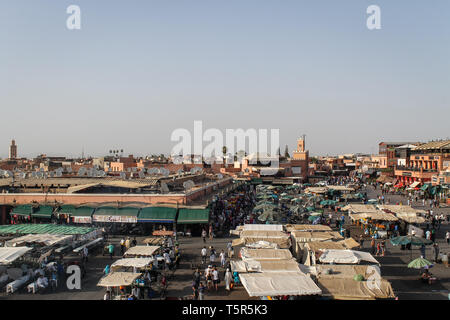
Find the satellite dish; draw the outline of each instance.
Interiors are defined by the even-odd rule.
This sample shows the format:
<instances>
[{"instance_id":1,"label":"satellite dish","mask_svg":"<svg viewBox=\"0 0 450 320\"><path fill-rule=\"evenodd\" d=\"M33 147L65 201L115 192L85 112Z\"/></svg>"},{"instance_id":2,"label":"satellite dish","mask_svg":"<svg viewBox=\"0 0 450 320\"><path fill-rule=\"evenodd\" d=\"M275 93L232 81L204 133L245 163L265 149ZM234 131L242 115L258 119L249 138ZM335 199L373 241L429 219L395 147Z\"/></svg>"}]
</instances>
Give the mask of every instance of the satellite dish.
<instances>
[{"instance_id":1,"label":"satellite dish","mask_svg":"<svg viewBox=\"0 0 450 320\"><path fill-rule=\"evenodd\" d=\"M72 173L72 167L67 167L67 173Z\"/></svg>"},{"instance_id":2,"label":"satellite dish","mask_svg":"<svg viewBox=\"0 0 450 320\"><path fill-rule=\"evenodd\" d=\"M122 179L126 179L126 173L125 172L121 172L120 174L120 178Z\"/></svg>"},{"instance_id":3,"label":"satellite dish","mask_svg":"<svg viewBox=\"0 0 450 320\"><path fill-rule=\"evenodd\" d=\"M139 177L140 179L144 179L145 177L145 173L144 175L143 171L140 171L139 173Z\"/></svg>"},{"instance_id":4,"label":"satellite dish","mask_svg":"<svg viewBox=\"0 0 450 320\"><path fill-rule=\"evenodd\" d=\"M62 172L58 170L56 173L56 177L62 177Z\"/></svg>"},{"instance_id":5,"label":"satellite dish","mask_svg":"<svg viewBox=\"0 0 450 320\"><path fill-rule=\"evenodd\" d=\"M183 186L186 191L193 188L195 185L195 184L192 180L188 180L184 182L183 185Z\"/></svg>"},{"instance_id":6,"label":"satellite dish","mask_svg":"<svg viewBox=\"0 0 450 320\"><path fill-rule=\"evenodd\" d=\"M81 167L78 171L77 175L80 176L84 176L86 173L86 169L85 167Z\"/></svg>"},{"instance_id":7,"label":"satellite dish","mask_svg":"<svg viewBox=\"0 0 450 320\"><path fill-rule=\"evenodd\" d=\"M166 183L162 182L161 185L160 192L162 193L166 193L170 192L170 191Z\"/></svg>"},{"instance_id":8,"label":"satellite dish","mask_svg":"<svg viewBox=\"0 0 450 320\"><path fill-rule=\"evenodd\" d=\"M53 178L55 174L54 173L53 171L49 173L49 175L48 173L49 177Z\"/></svg>"},{"instance_id":9,"label":"satellite dish","mask_svg":"<svg viewBox=\"0 0 450 320\"><path fill-rule=\"evenodd\" d=\"M137 172L137 168L135 167L133 167L132 170L132 172Z\"/></svg>"}]
</instances>

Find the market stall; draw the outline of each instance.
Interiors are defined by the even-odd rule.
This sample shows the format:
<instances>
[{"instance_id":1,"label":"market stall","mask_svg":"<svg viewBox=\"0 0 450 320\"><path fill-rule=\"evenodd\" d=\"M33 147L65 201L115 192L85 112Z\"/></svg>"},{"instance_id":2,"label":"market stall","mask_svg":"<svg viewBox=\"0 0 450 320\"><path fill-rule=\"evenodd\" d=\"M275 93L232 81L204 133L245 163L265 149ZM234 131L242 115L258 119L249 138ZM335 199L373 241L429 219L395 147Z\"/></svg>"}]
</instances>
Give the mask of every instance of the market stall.
<instances>
[{"instance_id":1,"label":"market stall","mask_svg":"<svg viewBox=\"0 0 450 320\"><path fill-rule=\"evenodd\" d=\"M271 273L248 273L239 275L241 281L248 294L250 297L273 296L289 295L293 296L316 295L322 294L322 291L309 276L301 272L283 273L278 273L275 272Z\"/></svg>"}]
</instances>

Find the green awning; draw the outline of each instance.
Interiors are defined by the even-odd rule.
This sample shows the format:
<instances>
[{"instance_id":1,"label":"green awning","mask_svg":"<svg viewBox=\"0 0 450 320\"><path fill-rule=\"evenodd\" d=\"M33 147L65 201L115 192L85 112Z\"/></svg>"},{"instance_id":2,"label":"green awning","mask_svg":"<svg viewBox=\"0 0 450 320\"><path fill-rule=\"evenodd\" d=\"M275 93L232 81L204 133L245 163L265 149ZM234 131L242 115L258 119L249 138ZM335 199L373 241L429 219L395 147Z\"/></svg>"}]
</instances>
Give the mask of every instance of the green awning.
<instances>
[{"instance_id":1,"label":"green awning","mask_svg":"<svg viewBox=\"0 0 450 320\"><path fill-rule=\"evenodd\" d=\"M34 217L43 218L51 218L53 211L53 207L45 205L44 205L42 206L41 206L34 212L30 215L34 218Z\"/></svg>"},{"instance_id":2,"label":"green awning","mask_svg":"<svg viewBox=\"0 0 450 320\"><path fill-rule=\"evenodd\" d=\"M63 214L72 215L75 210L76 209L74 205L62 205L58 211L57 209L57 213L59 214Z\"/></svg>"},{"instance_id":3,"label":"green awning","mask_svg":"<svg viewBox=\"0 0 450 320\"><path fill-rule=\"evenodd\" d=\"M177 222L179 224L191 224L204 223L208 223L209 219L209 214L210 210L208 209L191 209L181 208L183 209L179 209L179 212Z\"/></svg>"},{"instance_id":4,"label":"green awning","mask_svg":"<svg viewBox=\"0 0 450 320\"><path fill-rule=\"evenodd\" d=\"M176 218L177 208L167 207L145 207L140 210L138 217L138 222L146 222L167 223L173 223Z\"/></svg>"},{"instance_id":5,"label":"green awning","mask_svg":"<svg viewBox=\"0 0 450 320\"><path fill-rule=\"evenodd\" d=\"M10 214L12 215L25 216L29 216L33 213L33 209L32 205L20 205L16 207L15 207Z\"/></svg>"},{"instance_id":6,"label":"green awning","mask_svg":"<svg viewBox=\"0 0 450 320\"><path fill-rule=\"evenodd\" d=\"M428 188L429 184L424 184L421 188L422 191L424 191Z\"/></svg>"},{"instance_id":7,"label":"green awning","mask_svg":"<svg viewBox=\"0 0 450 320\"><path fill-rule=\"evenodd\" d=\"M262 184L263 182L263 180L261 179L252 179L251 182L251 184Z\"/></svg>"},{"instance_id":8,"label":"green awning","mask_svg":"<svg viewBox=\"0 0 450 320\"><path fill-rule=\"evenodd\" d=\"M95 209L95 208L87 206L82 206L75 208L75 209L70 215L70 216L75 217L91 217Z\"/></svg>"},{"instance_id":9,"label":"green awning","mask_svg":"<svg viewBox=\"0 0 450 320\"><path fill-rule=\"evenodd\" d=\"M95 211L94 215L99 216L103 215L104 216L128 216L137 217L137 216L139 212L139 208L131 207L118 208L112 207L100 207Z\"/></svg>"}]
</instances>

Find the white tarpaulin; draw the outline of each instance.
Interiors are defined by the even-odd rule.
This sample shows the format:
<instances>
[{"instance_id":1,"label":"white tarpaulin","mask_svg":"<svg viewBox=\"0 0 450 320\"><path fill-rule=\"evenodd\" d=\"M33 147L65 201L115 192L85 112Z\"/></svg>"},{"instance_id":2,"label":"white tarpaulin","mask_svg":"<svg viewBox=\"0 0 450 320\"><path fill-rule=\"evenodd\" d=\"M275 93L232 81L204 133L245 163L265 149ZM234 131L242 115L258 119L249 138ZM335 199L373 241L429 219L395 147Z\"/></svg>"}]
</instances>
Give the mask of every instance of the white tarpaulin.
<instances>
[{"instance_id":1,"label":"white tarpaulin","mask_svg":"<svg viewBox=\"0 0 450 320\"><path fill-rule=\"evenodd\" d=\"M240 274L239 276L243 285L250 297L270 296L291 295L319 295L323 292L321 290L308 275L300 272L296 273L254 273Z\"/></svg>"},{"instance_id":2,"label":"white tarpaulin","mask_svg":"<svg viewBox=\"0 0 450 320\"><path fill-rule=\"evenodd\" d=\"M329 250L324 250L320 256L319 261L323 263L349 264L357 264L361 262L361 261L365 261L370 262L376 264L380 263L369 253L360 251L348 250L337 250L331 249Z\"/></svg>"},{"instance_id":3,"label":"white tarpaulin","mask_svg":"<svg viewBox=\"0 0 450 320\"><path fill-rule=\"evenodd\" d=\"M256 249L279 249L279 245L275 243L273 243L266 241L258 241L258 242L246 244L246 247Z\"/></svg>"},{"instance_id":4,"label":"white tarpaulin","mask_svg":"<svg viewBox=\"0 0 450 320\"><path fill-rule=\"evenodd\" d=\"M22 256L29 251L33 249L32 248L24 247L0 247L0 264L8 264L14 262L14 261Z\"/></svg>"},{"instance_id":5,"label":"white tarpaulin","mask_svg":"<svg viewBox=\"0 0 450 320\"><path fill-rule=\"evenodd\" d=\"M286 227L287 232L300 231L309 231L314 232L314 231L318 232L325 231L332 231L332 230L329 226L323 225L300 224L287 224Z\"/></svg>"},{"instance_id":6,"label":"white tarpaulin","mask_svg":"<svg viewBox=\"0 0 450 320\"><path fill-rule=\"evenodd\" d=\"M127 250L124 255L125 257L136 256L150 256L154 254L160 247L161 246L134 246Z\"/></svg>"},{"instance_id":7,"label":"white tarpaulin","mask_svg":"<svg viewBox=\"0 0 450 320\"><path fill-rule=\"evenodd\" d=\"M245 262L241 260L237 260L239 261L230 261L231 269L234 272L242 273L246 273L247 272L247 268Z\"/></svg>"},{"instance_id":8,"label":"white tarpaulin","mask_svg":"<svg viewBox=\"0 0 450 320\"><path fill-rule=\"evenodd\" d=\"M243 229L243 231L283 231L283 225L265 224L244 224Z\"/></svg>"},{"instance_id":9,"label":"white tarpaulin","mask_svg":"<svg viewBox=\"0 0 450 320\"><path fill-rule=\"evenodd\" d=\"M111 268L128 267L130 267L143 268L149 265L153 260L154 259L148 258L126 258L115 261L111 266Z\"/></svg>"},{"instance_id":10,"label":"white tarpaulin","mask_svg":"<svg viewBox=\"0 0 450 320\"><path fill-rule=\"evenodd\" d=\"M48 234L30 234L10 240L5 243L5 247L15 247L22 246L28 243L37 243L42 244L46 246L50 246L59 243L67 243L74 239L72 235Z\"/></svg>"}]
</instances>

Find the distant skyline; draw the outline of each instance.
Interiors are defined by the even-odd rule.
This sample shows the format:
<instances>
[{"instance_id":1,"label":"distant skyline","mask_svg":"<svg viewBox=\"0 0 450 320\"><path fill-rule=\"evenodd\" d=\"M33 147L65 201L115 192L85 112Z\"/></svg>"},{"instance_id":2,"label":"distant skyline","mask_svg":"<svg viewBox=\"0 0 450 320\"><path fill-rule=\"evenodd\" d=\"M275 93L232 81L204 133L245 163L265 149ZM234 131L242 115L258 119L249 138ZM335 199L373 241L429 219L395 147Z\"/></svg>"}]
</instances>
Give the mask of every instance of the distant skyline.
<instances>
[{"instance_id":1,"label":"distant skyline","mask_svg":"<svg viewBox=\"0 0 450 320\"><path fill-rule=\"evenodd\" d=\"M306 134L306 146L312 155L356 153L377 153L380 141L426 141L450 138L450 2L446 0L424 1L350 0L346 1L252 0L132 1L45 0L33 1L5 0L0 3L0 100L2 120L0 127L0 158L7 158L10 141L15 138L19 156L34 157L41 154L77 157L82 153L96 157L108 154L110 149L124 149L124 153L139 156L162 153L168 154L175 143L170 141L171 132L179 127L192 130L194 120L202 120L206 128L280 129L280 147L283 154L286 143L291 154L300 135ZM81 30L70 31L66 27L66 8L73 3L81 7ZM373 3L381 7L381 30L368 30L366 8Z\"/></svg>"}]
</instances>

